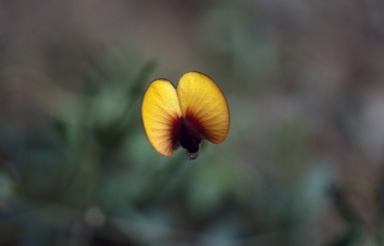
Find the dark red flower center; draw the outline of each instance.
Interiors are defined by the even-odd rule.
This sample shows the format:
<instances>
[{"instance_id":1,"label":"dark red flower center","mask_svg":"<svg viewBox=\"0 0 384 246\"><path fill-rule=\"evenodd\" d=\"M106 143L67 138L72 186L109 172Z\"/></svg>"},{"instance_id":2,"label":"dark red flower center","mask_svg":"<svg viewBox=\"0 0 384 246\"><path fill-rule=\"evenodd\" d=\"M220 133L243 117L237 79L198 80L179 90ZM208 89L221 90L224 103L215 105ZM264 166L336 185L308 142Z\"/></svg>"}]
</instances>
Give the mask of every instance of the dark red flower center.
<instances>
[{"instance_id":1,"label":"dark red flower center","mask_svg":"<svg viewBox=\"0 0 384 246\"><path fill-rule=\"evenodd\" d=\"M202 139L200 133L195 126L191 124L188 120L182 117L180 119L180 136L179 141L181 146L186 149L187 149L189 153L194 153L198 152L199 148L199 144L201 143Z\"/></svg>"}]
</instances>

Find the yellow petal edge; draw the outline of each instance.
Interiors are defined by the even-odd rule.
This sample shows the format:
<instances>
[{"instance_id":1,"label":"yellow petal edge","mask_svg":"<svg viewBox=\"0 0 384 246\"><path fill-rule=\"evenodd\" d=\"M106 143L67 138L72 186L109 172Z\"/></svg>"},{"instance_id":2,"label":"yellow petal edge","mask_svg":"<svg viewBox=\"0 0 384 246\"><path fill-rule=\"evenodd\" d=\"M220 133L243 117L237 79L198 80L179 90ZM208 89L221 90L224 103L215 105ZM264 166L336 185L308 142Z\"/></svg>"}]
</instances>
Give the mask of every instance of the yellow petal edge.
<instances>
[{"instance_id":1,"label":"yellow petal edge","mask_svg":"<svg viewBox=\"0 0 384 246\"><path fill-rule=\"evenodd\" d=\"M221 90L211 78L202 73L193 71L184 74L180 79L177 88L177 93L181 109L182 116L188 119L191 118L193 123L197 124L198 129L204 136L209 141L216 144L223 142L225 140L229 130L230 120L229 108L225 97Z\"/></svg>"},{"instance_id":2,"label":"yellow petal edge","mask_svg":"<svg viewBox=\"0 0 384 246\"><path fill-rule=\"evenodd\" d=\"M181 111L179 102L175 87L171 83L170 81L163 79L157 79L150 84L144 96L142 104L142 119L145 131L149 141L156 151L165 156L169 156L172 155L175 145L172 133L175 120L179 119L181 115Z\"/></svg>"}]
</instances>

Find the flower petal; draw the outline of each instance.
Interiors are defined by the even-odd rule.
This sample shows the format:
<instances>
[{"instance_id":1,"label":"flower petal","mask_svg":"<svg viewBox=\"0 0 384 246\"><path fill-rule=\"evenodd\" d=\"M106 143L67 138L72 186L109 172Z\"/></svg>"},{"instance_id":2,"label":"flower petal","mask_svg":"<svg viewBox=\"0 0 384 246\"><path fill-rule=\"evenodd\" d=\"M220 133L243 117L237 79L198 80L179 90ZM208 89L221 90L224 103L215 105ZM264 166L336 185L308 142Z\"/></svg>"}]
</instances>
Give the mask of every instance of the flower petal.
<instances>
[{"instance_id":1,"label":"flower petal","mask_svg":"<svg viewBox=\"0 0 384 246\"><path fill-rule=\"evenodd\" d=\"M184 117L196 127L201 134L203 134L206 139L213 143L220 143L225 140L229 130L229 124L230 122L228 106L225 97L220 89L211 78L206 75L199 72L188 72L180 78L177 88L177 94L179 99L182 115Z\"/></svg>"},{"instance_id":2,"label":"flower petal","mask_svg":"<svg viewBox=\"0 0 384 246\"><path fill-rule=\"evenodd\" d=\"M171 83L170 81L163 79L157 79L150 84L144 96L142 104L142 117L144 128L150 143L159 153L165 156L169 156L172 155L174 149L178 138L180 117L181 117L181 112L175 87Z\"/></svg>"}]
</instances>

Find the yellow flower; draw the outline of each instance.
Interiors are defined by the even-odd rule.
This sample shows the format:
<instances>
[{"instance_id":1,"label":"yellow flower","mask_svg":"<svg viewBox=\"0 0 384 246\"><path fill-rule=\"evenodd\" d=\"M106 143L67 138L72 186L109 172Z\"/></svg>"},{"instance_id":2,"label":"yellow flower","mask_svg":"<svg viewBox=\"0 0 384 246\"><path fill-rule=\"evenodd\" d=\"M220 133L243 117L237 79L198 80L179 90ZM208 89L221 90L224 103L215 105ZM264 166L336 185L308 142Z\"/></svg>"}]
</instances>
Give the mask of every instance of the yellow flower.
<instances>
[{"instance_id":1,"label":"yellow flower","mask_svg":"<svg viewBox=\"0 0 384 246\"><path fill-rule=\"evenodd\" d=\"M199 145L204 138L213 143L217 144L224 141L229 131L229 109L225 97L220 89L211 78L204 74L199 72L188 72L181 77L176 89L167 79L155 79L149 86L144 96L142 104L142 117L144 128L150 143L154 147L156 151L165 156L170 156L180 145L188 151L190 159L196 159L199 148Z\"/></svg>"}]
</instances>

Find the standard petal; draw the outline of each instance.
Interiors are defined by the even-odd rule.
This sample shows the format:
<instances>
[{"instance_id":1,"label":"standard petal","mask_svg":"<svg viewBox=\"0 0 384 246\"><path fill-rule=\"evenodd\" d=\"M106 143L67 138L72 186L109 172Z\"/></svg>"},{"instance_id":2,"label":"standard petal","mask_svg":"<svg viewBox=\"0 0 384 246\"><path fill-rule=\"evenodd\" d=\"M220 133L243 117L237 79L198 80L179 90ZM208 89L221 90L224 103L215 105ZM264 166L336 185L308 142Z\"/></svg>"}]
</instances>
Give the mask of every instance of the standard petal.
<instances>
[{"instance_id":1,"label":"standard petal","mask_svg":"<svg viewBox=\"0 0 384 246\"><path fill-rule=\"evenodd\" d=\"M150 84L144 96L142 104L142 118L145 131L152 146L161 154L165 156L171 156L178 138L178 130L181 114L181 112L175 87L171 83L170 81L163 79L157 79Z\"/></svg>"},{"instance_id":2,"label":"standard petal","mask_svg":"<svg viewBox=\"0 0 384 246\"><path fill-rule=\"evenodd\" d=\"M177 88L177 94L179 99L182 115L184 117L195 126L206 139L213 143L220 143L225 140L229 130L230 119L228 106L225 97L220 89L211 78L206 75L199 72L188 72L180 78Z\"/></svg>"}]
</instances>

